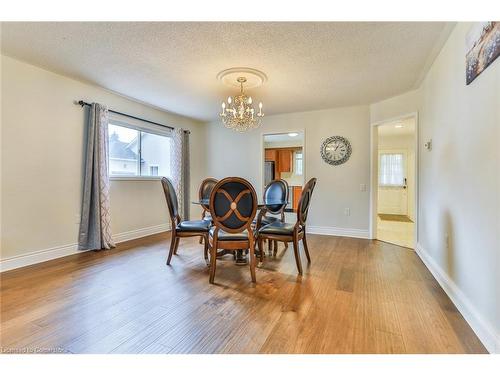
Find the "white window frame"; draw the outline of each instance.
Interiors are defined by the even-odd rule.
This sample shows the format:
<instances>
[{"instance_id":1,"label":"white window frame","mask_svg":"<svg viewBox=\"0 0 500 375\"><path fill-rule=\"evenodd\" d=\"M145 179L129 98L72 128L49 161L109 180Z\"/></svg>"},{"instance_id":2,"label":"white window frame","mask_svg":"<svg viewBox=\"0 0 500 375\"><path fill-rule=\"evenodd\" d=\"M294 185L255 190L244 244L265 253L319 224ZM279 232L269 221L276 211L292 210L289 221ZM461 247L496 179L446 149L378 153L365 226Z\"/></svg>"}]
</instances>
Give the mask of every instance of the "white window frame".
<instances>
[{"instance_id":1,"label":"white window frame","mask_svg":"<svg viewBox=\"0 0 500 375\"><path fill-rule=\"evenodd\" d=\"M300 151L295 151L294 154L294 174L300 176L304 175L303 174L304 164L303 160L304 155L302 150ZM300 160L302 165L301 164L301 169L300 173L297 173L297 161ZM297 154L301 154L301 158L299 159L297 158Z\"/></svg>"},{"instance_id":2,"label":"white window frame","mask_svg":"<svg viewBox=\"0 0 500 375\"><path fill-rule=\"evenodd\" d=\"M139 155L138 171L139 175L132 176L128 175L110 175L109 178L112 181L141 181L154 180L152 181L161 180L162 176L140 176L140 159L142 143L141 137L143 132L171 138L172 136L172 130L167 128L137 120L116 114L111 114L110 112L108 124L119 126L139 131L138 147Z\"/></svg>"}]
</instances>

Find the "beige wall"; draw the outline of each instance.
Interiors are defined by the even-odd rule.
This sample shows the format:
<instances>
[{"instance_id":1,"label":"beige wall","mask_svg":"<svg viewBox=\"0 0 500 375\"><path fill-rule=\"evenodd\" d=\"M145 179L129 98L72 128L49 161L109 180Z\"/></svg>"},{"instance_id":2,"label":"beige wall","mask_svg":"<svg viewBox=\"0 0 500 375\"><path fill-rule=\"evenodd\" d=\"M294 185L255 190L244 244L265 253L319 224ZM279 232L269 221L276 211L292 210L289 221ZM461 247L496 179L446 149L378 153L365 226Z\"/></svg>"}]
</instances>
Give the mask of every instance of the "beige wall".
<instances>
[{"instance_id":1,"label":"beige wall","mask_svg":"<svg viewBox=\"0 0 500 375\"><path fill-rule=\"evenodd\" d=\"M413 113L420 107L421 97L421 90L414 90L386 100L370 105L370 122L373 124L378 122L392 119L404 115Z\"/></svg>"},{"instance_id":2,"label":"beige wall","mask_svg":"<svg viewBox=\"0 0 500 375\"><path fill-rule=\"evenodd\" d=\"M465 83L465 35L470 27L469 23L458 23L427 74L419 90L371 105L371 120L374 122L419 110L419 205L418 250L476 332L491 351L500 351L500 142L500 59L498 59L467 87ZM432 138L432 151L427 151L422 145Z\"/></svg>"},{"instance_id":3,"label":"beige wall","mask_svg":"<svg viewBox=\"0 0 500 375\"><path fill-rule=\"evenodd\" d=\"M264 133L275 133L305 130L304 167L306 181L312 177L318 178L308 220L309 228L318 227L322 232L339 233L341 229L347 229L341 233L368 236L369 192L360 190L360 184L369 185L369 111L367 106L353 107L270 116L264 118L262 128L244 133L238 133L226 128L218 121L208 125L207 136L207 173L217 178L229 176L241 176L251 181L256 188L258 196L262 196L262 137ZM348 162L339 166L331 166L322 161L320 154L320 145L328 136L339 135L349 138L352 146L352 155ZM350 208L350 217L344 214L345 208Z\"/></svg>"},{"instance_id":4,"label":"beige wall","mask_svg":"<svg viewBox=\"0 0 500 375\"><path fill-rule=\"evenodd\" d=\"M191 190L193 195L197 195L198 186L204 173L204 126L193 120L152 108L100 88L50 72L2 55L1 107L2 135L2 170L1 193L3 204L2 209L1 258L5 259L46 249L76 243L81 201L83 160L84 110L73 104L74 100L82 99L88 102L96 101L107 105L113 109L166 124L191 129ZM160 182L156 181L111 181L111 213L113 234L119 234L167 223L167 213ZM193 214L200 214L193 206Z\"/></svg>"}]
</instances>

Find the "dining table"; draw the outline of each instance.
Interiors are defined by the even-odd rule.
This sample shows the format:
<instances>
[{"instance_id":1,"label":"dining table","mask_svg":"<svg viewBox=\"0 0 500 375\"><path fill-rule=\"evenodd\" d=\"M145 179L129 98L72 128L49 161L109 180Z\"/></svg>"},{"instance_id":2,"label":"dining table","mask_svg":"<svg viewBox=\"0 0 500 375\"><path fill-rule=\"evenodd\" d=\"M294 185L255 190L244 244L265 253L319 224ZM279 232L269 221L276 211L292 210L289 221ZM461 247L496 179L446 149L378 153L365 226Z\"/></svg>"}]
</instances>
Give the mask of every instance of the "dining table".
<instances>
[{"instance_id":1,"label":"dining table","mask_svg":"<svg viewBox=\"0 0 500 375\"><path fill-rule=\"evenodd\" d=\"M244 265L248 264L248 250L241 249L236 251L235 263L239 265ZM287 202L280 200L266 200L257 203L257 209L260 210L266 207L270 206L287 204ZM210 207L210 199L202 199L190 202L193 204L208 207ZM230 250L221 250L217 252L217 257L221 257L225 255L230 253L234 254L234 252ZM256 247L256 255L259 251Z\"/></svg>"}]
</instances>

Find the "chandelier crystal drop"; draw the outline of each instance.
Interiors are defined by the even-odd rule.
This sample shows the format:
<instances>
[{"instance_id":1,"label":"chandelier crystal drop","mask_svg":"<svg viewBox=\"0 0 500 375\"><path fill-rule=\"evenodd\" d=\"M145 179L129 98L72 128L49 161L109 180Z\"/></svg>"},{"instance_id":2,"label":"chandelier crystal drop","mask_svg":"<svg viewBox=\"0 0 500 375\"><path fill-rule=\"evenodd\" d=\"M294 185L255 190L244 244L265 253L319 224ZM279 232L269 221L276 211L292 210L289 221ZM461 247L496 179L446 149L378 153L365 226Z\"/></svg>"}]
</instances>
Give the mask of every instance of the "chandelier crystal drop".
<instances>
[{"instance_id":1,"label":"chandelier crystal drop","mask_svg":"<svg viewBox=\"0 0 500 375\"><path fill-rule=\"evenodd\" d=\"M261 123L261 118L265 115L262 111L262 102L259 103L258 108L258 112L254 107L252 98L245 95L243 85L248 80L244 77L238 77L237 81L240 85L240 94L233 97L228 97L227 102L222 102L222 110L219 116L220 116L225 127L241 132L247 131L259 127Z\"/></svg>"}]
</instances>

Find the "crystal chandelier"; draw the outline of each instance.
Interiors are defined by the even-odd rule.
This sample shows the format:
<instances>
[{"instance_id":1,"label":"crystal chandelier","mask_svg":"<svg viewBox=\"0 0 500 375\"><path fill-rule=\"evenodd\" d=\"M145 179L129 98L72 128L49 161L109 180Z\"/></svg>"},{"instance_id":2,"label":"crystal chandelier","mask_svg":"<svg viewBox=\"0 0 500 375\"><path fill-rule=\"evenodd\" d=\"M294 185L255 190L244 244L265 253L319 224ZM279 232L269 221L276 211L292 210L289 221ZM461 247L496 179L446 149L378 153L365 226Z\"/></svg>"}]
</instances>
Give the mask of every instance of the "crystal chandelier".
<instances>
[{"instance_id":1,"label":"crystal chandelier","mask_svg":"<svg viewBox=\"0 0 500 375\"><path fill-rule=\"evenodd\" d=\"M262 102L259 103L259 108L258 113L253 106L253 102L252 97L248 97L244 92L243 85L247 81L246 77L240 76L236 79L240 86L240 94L233 97L228 97L227 102L222 102L222 110L219 116L220 116L225 127L232 129L239 132L242 132L256 128L260 126L261 118L265 115L262 111Z\"/></svg>"}]
</instances>

